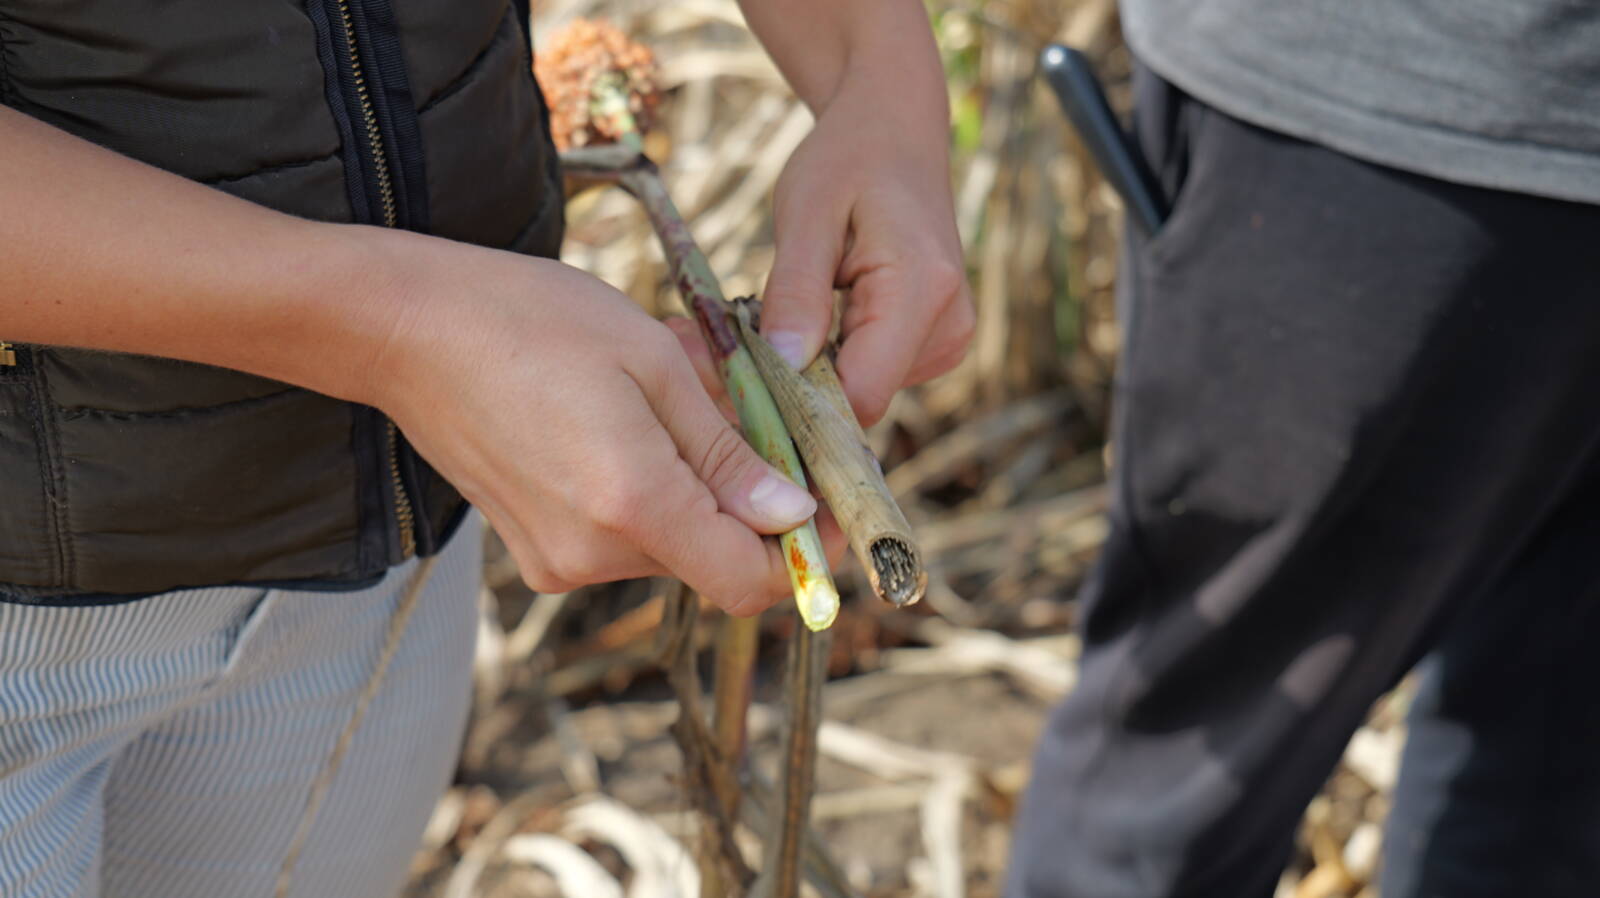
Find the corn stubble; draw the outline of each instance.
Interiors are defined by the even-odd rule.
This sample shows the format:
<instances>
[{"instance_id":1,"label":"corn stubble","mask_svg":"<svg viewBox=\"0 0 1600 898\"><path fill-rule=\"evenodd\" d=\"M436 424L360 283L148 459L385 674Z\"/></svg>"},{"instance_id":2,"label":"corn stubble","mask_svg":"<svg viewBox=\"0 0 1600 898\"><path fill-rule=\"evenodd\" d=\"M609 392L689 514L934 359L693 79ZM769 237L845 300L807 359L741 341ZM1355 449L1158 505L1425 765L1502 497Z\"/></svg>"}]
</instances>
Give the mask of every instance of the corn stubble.
<instances>
[{"instance_id":1,"label":"corn stubble","mask_svg":"<svg viewBox=\"0 0 1600 898\"><path fill-rule=\"evenodd\" d=\"M651 160L644 155L642 134L659 102L652 53L604 22L578 20L556 35L537 56L536 71L550 107L552 128L569 179L619 185L640 201L663 248L687 311L697 322L750 444L801 487L814 477L879 597L899 607L919 600L927 587L927 575L909 525L894 500L845 397L827 350L802 373L791 369L757 333L759 308L752 300L729 302ZM685 759L685 780L701 819L702 895L795 898L803 876L827 896L853 894L807 830L829 627L839 610L839 596L813 520L780 537L801 623L791 644L785 686L789 712L784 729L783 778L770 799L759 802L766 845L763 872L754 874L737 851L734 834L742 815L742 790L755 774L744 766L746 723L758 640L756 619L722 618L716 645L715 689L710 726L706 723L693 656L697 600L679 585L668 589L666 669L680 705L680 721L672 730Z\"/></svg>"}]
</instances>

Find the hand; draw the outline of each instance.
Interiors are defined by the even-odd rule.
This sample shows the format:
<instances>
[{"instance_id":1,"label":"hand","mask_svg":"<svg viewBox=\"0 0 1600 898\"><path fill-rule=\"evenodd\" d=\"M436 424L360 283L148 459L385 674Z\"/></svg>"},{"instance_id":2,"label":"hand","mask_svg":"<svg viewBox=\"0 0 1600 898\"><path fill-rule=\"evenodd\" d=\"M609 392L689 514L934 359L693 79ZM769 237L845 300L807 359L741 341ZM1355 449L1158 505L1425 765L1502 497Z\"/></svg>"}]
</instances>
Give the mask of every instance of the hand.
<instances>
[{"instance_id":1,"label":"hand","mask_svg":"<svg viewBox=\"0 0 1600 898\"><path fill-rule=\"evenodd\" d=\"M945 373L959 363L973 332L974 314L952 211L946 145L948 138L942 80L937 84L938 104L907 102L906 84L891 77L860 77L846 81L822 110L814 129L793 154L775 190L776 260L764 292L762 332L774 346L800 368L818 353L831 325L835 286L849 290L842 318L842 342L837 360L841 381L864 426L880 419L898 389Z\"/></svg>"},{"instance_id":2,"label":"hand","mask_svg":"<svg viewBox=\"0 0 1600 898\"><path fill-rule=\"evenodd\" d=\"M505 541L530 587L549 593L591 583L671 573L734 614L754 614L789 592L787 573L777 545L759 535L786 531L815 513L813 497L766 464L719 414L669 331L608 285L560 263L394 232L380 232L400 242L402 307L375 365L370 392L423 455L484 513Z\"/></svg>"}]
</instances>

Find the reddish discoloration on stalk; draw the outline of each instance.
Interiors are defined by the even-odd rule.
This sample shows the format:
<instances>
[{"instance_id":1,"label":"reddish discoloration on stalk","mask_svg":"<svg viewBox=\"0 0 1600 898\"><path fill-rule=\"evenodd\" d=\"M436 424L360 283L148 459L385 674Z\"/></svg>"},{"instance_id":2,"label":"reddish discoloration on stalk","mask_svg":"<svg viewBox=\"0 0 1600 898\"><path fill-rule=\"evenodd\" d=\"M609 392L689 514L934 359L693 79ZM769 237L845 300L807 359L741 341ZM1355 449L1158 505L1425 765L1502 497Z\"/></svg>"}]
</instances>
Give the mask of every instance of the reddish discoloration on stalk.
<instances>
[{"instance_id":1,"label":"reddish discoloration on stalk","mask_svg":"<svg viewBox=\"0 0 1600 898\"><path fill-rule=\"evenodd\" d=\"M690 306L708 345L717 356L719 360L726 359L737 351L740 345L731 321L717 302L707 297L693 295L680 279L679 287L685 296L694 296Z\"/></svg>"},{"instance_id":2,"label":"reddish discoloration on stalk","mask_svg":"<svg viewBox=\"0 0 1600 898\"><path fill-rule=\"evenodd\" d=\"M791 568L802 583L809 579L810 571L807 561L799 547L798 543L791 543L789 550L789 560Z\"/></svg>"}]
</instances>

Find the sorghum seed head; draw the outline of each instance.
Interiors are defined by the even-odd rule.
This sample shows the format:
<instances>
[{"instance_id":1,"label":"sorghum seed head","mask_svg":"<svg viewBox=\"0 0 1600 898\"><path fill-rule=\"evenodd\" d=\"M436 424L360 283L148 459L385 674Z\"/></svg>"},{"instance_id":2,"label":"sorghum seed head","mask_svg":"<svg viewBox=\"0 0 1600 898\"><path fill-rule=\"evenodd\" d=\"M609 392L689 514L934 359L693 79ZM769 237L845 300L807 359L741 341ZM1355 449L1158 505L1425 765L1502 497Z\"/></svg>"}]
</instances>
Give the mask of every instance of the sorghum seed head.
<instances>
[{"instance_id":1,"label":"sorghum seed head","mask_svg":"<svg viewBox=\"0 0 1600 898\"><path fill-rule=\"evenodd\" d=\"M618 28L603 20L576 19L550 37L536 54L534 69L550 110L552 136L559 150L613 141L620 137L616 121L596 112L597 88L614 89L620 84L626 93L628 110L640 132L649 128L660 95L655 81L656 65L652 52L643 45L627 38Z\"/></svg>"}]
</instances>

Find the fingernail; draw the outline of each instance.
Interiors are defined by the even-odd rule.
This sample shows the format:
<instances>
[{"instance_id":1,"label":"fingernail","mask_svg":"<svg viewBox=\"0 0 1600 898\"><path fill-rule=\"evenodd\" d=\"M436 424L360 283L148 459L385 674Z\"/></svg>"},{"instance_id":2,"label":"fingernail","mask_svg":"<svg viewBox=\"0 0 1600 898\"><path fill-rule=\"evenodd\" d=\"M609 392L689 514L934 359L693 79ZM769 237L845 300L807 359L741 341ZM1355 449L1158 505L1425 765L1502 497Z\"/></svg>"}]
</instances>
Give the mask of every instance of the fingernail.
<instances>
[{"instance_id":1,"label":"fingernail","mask_svg":"<svg viewBox=\"0 0 1600 898\"><path fill-rule=\"evenodd\" d=\"M769 474L749 493L749 500L755 512L775 524L782 525L799 523L811 517L816 511L816 502L810 494L781 475Z\"/></svg>"},{"instance_id":2,"label":"fingernail","mask_svg":"<svg viewBox=\"0 0 1600 898\"><path fill-rule=\"evenodd\" d=\"M805 340L799 333L788 331L775 331L769 334L765 335L768 342L773 348L793 369L800 370L809 360L804 356L805 350Z\"/></svg>"}]
</instances>

